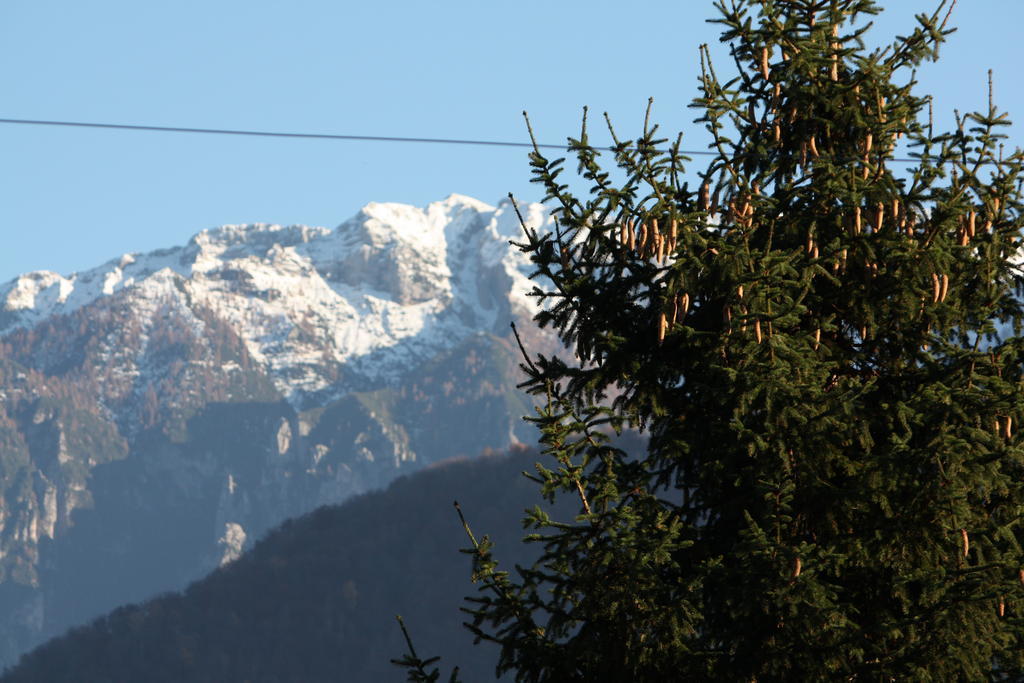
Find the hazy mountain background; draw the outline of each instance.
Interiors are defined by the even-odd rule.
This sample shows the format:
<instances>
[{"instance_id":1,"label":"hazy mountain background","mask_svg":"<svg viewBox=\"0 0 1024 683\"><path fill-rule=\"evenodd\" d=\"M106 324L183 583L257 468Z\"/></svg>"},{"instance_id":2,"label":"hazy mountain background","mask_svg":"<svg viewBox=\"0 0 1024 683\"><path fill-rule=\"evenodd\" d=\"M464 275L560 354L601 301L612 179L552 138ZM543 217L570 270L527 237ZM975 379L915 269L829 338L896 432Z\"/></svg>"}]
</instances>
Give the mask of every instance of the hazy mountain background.
<instances>
[{"instance_id":1,"label":"hazy mountain background","mask_svg":"<svg viewBox=\"0 0 1024 683\"><path fill-rule=\"evenodd\" d=\"M335 229L266 225L230 226L198 233L186 246L144 254L128 254L78 275L32 272L0 286L0 663L8 665L33 646L124 604L176 589L237 558L281 521L386 485L396 477L441 460L536 441L530 425L522 420L532 404L517 388L519 352L509 334L509 322L519 320L529 349L548 352L558 345L531 324L530 263L509 241L520 233L511 205L493 206L457 194L423 208L373 203ZM521 207L535 227L550 223L543 206Z\"/></svg>"}]
</instances>

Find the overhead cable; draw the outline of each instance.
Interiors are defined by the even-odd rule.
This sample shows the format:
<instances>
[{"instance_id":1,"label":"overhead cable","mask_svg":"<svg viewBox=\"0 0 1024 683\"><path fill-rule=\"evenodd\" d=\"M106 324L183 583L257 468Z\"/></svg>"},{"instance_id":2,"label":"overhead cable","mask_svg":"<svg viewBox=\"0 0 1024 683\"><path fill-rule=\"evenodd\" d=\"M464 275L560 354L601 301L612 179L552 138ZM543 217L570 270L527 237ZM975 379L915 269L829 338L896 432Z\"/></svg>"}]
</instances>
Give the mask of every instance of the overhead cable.
<instances>
[{"instance_id":1,"label":"overhead cable","mask_svg":"<svg viewBox=\"0 0 1024 683\"><path fill-rule=\"evenodd\" d=\"M164 126L66 121L0 118L0 123L126 130L156 132L207 134L308 139L362 141L446 144L534 148L533 143L504 141L414 137L287 132ZM557 149L566 149L567 145L537 144L538 148ZM687 152L687 153L712 154L712 152ZM611 148L596 148L611 151Z\"/></svg>"},{"instance_id":2,"label":"overhead cable","mask_svg":"<svg viewBox=\"0 0 1024 683\"><path fill-rule=\"evenodd\" d=\"M0 124L8 124L122 130L146 132L181 133L323 140L365 141L376 142L417 143L523 148L554 149L565 151L569 148L567 144L562 145L512 141L393 136L290 132L169 126L52 120L0 118ZM678 150L679 154L690 156L718 156L719 152L707 150ZM918 163L918 158L890 158L889 161L899 163ZM615 152L616 148L595 146L593 150Z\"/></svg>"}]
</instances>

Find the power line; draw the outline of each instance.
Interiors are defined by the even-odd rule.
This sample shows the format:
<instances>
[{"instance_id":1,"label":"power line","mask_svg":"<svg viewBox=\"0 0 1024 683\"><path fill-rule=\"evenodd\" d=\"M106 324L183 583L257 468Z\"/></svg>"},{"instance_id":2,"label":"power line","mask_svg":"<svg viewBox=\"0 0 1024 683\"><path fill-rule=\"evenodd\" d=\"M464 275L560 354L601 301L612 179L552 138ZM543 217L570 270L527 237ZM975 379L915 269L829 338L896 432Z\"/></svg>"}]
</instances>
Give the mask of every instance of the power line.
<instances>
[{"instance_id":1,"label":"power line","mask_svg":"<svg viewBox=\"0 0 1024 683\"><path fill-rule=\"evenodd\" d=\"M390 136L288 132L167 126L51 120L0 118L0 124L8 124L84 128L123 130L149 132L204 134L303 139L411 143L419 143L526 148L556 149L563 151L568 150L568 145L562 145L492 140ZM677 150L680 154L690 156L718 156L717 152L706 150ZM910 158L891 158L889 162L902 163L918 163L920 159ZM614 147L592 147L596 150L614 152Z\"/></svg>"},{"instance_id":2,"label":"power line","mask_svg":"<svg viewBox=\"0 0 1024 683\"><path fill-rule=\"evenodd\" d=\"M495 146L525 148L534 148L533 143L504 141L391 136L350 135L344 134L309 133L204 128L105 123L0 118L0 123L87 128L91 128L156 132L187 133L286 138L386 142L450 144L484 146ZM567 145L537 144L539 148L566 150ZM714 154L708 151L686 152L688 154ZM612 152L612 148L595 148Z\"/></svg>"}]
</instances>

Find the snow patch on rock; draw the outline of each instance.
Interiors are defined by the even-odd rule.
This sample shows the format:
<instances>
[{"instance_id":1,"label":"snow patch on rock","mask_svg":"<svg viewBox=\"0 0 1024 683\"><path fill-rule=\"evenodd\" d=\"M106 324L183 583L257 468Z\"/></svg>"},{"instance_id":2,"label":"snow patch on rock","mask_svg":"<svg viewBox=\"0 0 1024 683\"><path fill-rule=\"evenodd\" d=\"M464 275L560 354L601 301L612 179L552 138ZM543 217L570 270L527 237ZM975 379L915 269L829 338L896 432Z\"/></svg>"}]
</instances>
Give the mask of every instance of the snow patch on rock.
<instances>
[{"instance_id":1,"label":"snow patch on rock","mask_svg":"<svg viewBox=\"0 0 1024 683\"><path fill-rule=\"evenodd\" d=\"M243 552L247 537L247 535L242 525L234 522L229 522L224 525L224 534L218 541L219 545L223 546L223 552L220 560L219 565L223 566L238 559Z\"/></svg>"}]
</instances>

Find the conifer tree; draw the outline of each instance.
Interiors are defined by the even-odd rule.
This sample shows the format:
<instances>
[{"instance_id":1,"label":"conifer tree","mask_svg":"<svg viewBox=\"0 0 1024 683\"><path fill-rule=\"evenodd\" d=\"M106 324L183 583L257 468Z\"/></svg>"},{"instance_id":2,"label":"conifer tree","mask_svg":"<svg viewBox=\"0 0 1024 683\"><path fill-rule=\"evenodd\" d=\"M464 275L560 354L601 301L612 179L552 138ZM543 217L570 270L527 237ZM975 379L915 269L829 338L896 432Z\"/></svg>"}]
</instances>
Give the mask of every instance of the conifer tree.
<instances>
[{"instance_id":1,"label":"conifer tree","mask_svg":"<svg viewBox=\"0 0 1024 683\"><path fill-rule=\"evenodd\" d=\"M578 357L576 364L524 351L525 387L536 396L546 462L536 473L544 497L575 496L581 513L573 520L551 520L539 506L526 519L544 553L537 566L500 572L486 538L470 547L481 591L468 608L476 636L501 644L499 667L521 681L820 680L976 680L1020 675L1024 650L1023 449L1014 428L1024 417L1020 248L1022 155L1002 147L1007 118L994 108L961 116L950 133L934 130L928 98L916 93L915 67L938 56L952 6L946 2L883 50L866 49L863 37L880 5L870 0L720 0L715 4L736 71L726 82L704 47L699 95L693 103L712 138L710 162L692 176L680 146L648 124L637 141L614 139L615 174L605 169L585 127L569 144L590 194L575 195L561 177L565 161L532 153L532 171L556 209L557 228L550 234L527 229L523 247L537 267L540 326L552 326ZM650 436L646 452L623 452L606 435L630 427Z\"/></svg>"}]
</instances>

